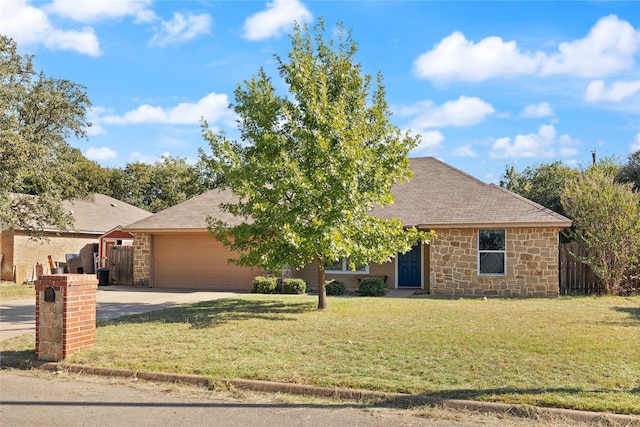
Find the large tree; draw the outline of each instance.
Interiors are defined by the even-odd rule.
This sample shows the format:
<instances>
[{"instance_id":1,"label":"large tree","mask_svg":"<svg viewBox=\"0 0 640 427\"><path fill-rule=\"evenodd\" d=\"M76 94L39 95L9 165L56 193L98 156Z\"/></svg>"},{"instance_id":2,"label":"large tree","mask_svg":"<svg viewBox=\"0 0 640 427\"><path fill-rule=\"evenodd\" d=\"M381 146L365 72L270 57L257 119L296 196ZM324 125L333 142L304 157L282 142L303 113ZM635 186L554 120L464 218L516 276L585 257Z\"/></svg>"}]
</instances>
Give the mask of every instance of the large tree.
<instances>
[{"instance_id":1,"label":"large tree","mask_svg":"<svg viewBox=\"0 0 640 427\"><path fill-rule=\"evenodd\" d=\"M616 169L606 165L597 164L582 172L577 178L567 182L561 194L563 206L574 221L573 237L584 244L588 255L579 259L588 265L601 280L606 293L617 294L624 290L633 272L640 268L640 193L633 191L633 183L614 183Z\"/></svg>"},{"instance_id":2,"label":"large tree","mask_svg":"<svg viewBox=\"0 0 640 427\"><path fill-rule=\"evenodd\" d=\"M73 163L77 158L77 152L65 140L71 136L86 138L86 128L90 125L86 120L86 113L91 105L83 86L66 80L49 77L33 69L32 56L17 54L17 44L8 37L0 35L0 137L0 221L6 226L26 229L36 234L46 226L53 226L59 229L69 228L73 223L72 217L62 208L60 201L71 198L88 196L86 191L74 175Z\"/></svg>"},{"instance_id":3,"label":"large tree","mask_svg":"<svg viewBox=\"0 0 640 427\"><path fill-rule=\"evenodd\" d=\"M382 220L371 215L373 207L393 203L391 188L411 177L407 152L418 143L418 138L402 133L392 125L381 75L377 76L375 89L371 91L372 80L353 59L358 49L350 34L340 25L335 39L325 40L325 25L321 22L312 29L297 26L290 37L292 45L287 61L276 55L279 73L289 95L278 95L272 81L262 69L251 79L238 86L232 107L238 117L241 143L227 138L224 133L213 133L204 122L203 134L211 147L210 165L223 179L221 187L233 191L239 202L220 206L223 210L241 218L242 224L231 227L215 218L209 218L210 230L239 255L232 262L242 265L278 270L286 266L296 269L315 262L318 270L319 308L327 308L323 266L345 259L351 265L386 262L399 252L407 252L419 239L428 240L431 236L413 228L405 229L399 220Z\"/></svg>"}]
</instances>

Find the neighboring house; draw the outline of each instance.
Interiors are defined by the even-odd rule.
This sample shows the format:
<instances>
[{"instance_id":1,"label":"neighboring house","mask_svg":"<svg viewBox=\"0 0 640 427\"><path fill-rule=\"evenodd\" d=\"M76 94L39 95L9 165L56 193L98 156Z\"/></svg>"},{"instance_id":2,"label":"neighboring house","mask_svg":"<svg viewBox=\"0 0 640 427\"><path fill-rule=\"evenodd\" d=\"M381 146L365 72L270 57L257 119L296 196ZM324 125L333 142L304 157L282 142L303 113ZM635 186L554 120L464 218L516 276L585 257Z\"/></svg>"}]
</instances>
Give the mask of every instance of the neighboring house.
<instances>
[{"instance_id":1,"label":"neighboring house","mask_svg":"<svg viewBox=\"0 0 640 427\"><path fill-rule=\"evenodd\" d=\"M50 273L48 256L51 256L55 265L67 265L77 273L80 267L84 273L95 273L94 258L98 252L98 245L100 237L109 231L121 226L150 216L149 212L102 194L96 194L89 200L78 199L62 202L65 209L72 213L75 222L72 230L45 229L47 240L34 240L23 230L2 227L0 238L1 280L33 281L39 268L44 273ZM69 255L80 255L80 258L69 258Z\"/></svg>"},{"instance_id":2,"label":"neighboring house","mask_svg":"<svg viewBox=\"0 0 640 427\"><path fill-rule=\"evenodd\" d=\"M535 203L493 184L486 184L434 158L413 158L411 162L412 180L394 187L395 204L375 209L374 214L382 218L398 218L406 225L437 232L437 237L428 244L416 244L408 254L401 254L388 263L363 266L357 271L349 271L344 261L325 268L326 278L345 280L349 289L354 289L362 278L372 276L384 278L387 287L422 290L427 293L445 295L558 296L558 249L559 231L572 225L570 220ZM214 190L125 227L126 231L135 232L134 253L134 282L150 286L250 290L252 278L262 273L260 269L241 268L226 263L233 254L207 233L205 218L208 213L233 225L239 222L236 218L220 211L217 205L235 200L230 193ZM310 265L300 270L292 272L293 276L305 279L311 288L317 288L316 266Z\"/></svg>"}]
</instances>

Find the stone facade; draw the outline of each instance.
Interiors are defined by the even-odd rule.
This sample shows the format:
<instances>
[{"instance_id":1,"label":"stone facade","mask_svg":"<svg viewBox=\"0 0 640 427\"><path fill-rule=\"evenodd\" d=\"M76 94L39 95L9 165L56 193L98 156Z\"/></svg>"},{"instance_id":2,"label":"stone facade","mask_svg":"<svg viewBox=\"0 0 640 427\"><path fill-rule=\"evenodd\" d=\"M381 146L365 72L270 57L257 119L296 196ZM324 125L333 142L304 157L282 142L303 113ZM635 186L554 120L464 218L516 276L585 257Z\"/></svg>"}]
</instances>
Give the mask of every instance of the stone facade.
<instances>
[{"instance_id":1,"label":"stone facade","mask_svg":"<svg viewBox=\"0 0 640 427\"><path fill-rule=\"evenodd\" d=\"M134 256L133 265L134 265L133 278L134 285L139 286L149 286L151 270L151 252L152 236L151 234L138 232L135 235L133 246L133 258Z\"/></svg>"},{"instance_id":2,"label":"stone facade","mask_svg":"<svg viewBox=\"0 0 640 427\"><path fill-rule=\"evenodd\" d=\"M430 283L431 294L457 296L546 297L554 297L559 295L558 260L559 228L506 228L506 270L504 275L479 275L478 270L478 229L455 229L437 230L438 236L431 242Z\"/></svg>"},{"instance_id":3,"label":"stone facade","mask_svg":"<svg viewBox=\"0 0 640 427\"><path fill-rule=\"evenodd\" d=\"M95 345L96 321L96 292L98 281L94 275L74 274L65 274L61 275L43 275L36 281L36 348L35 353L36 359L48 361L60 361L81 349L90 348ZM55 301L46 301L45 294L52 290Z\"/></svg>"}]
</instances>

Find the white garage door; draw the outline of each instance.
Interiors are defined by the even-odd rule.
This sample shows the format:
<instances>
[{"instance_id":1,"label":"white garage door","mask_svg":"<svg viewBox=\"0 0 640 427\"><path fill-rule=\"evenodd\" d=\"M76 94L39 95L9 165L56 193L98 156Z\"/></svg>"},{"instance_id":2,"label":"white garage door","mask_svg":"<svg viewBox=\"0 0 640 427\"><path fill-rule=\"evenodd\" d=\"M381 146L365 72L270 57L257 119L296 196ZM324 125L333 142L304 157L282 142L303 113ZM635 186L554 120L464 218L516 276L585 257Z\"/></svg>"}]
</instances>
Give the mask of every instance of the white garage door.
<instances>
[{"instance_id":1,"label":"white garage door","mask_svg":"<svg viewBox=\"0 0 640 427\"><path fill-rule=\"evenodd\" d=\"M227 260L232 257L230 251L219 242L205 233L198 234L177 234L153 235L153 286L165 288L192 288L216 290L229 290L250 291L253 277L261 275L263 270L256 268L252 269L228 264Z\"/></svg>"}]
</instances>

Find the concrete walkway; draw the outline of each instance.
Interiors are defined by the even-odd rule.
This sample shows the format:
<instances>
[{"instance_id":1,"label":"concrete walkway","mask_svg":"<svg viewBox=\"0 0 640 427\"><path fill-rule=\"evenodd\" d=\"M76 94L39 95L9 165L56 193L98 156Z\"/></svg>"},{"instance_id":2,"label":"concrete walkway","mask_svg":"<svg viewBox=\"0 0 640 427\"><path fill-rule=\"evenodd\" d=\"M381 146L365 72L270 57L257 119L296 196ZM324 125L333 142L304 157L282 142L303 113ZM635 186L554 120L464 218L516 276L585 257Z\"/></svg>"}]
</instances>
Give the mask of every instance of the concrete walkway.
<instances>
[{"instance_id":1,"label":"concrete walkway","mask_svg":"<svg viewBox=\"0 0 640 427\"><path fill-rule=\"evenodd\" d=\"M96 315L98 320L112 319L121 316L142 313L187 304L217 299L233 297L242 293L220 292L193 290L179 290L122 286L108 286L99 288L96 295L97 304ZM0 340L3 340L35 331L35 295L34 298L0 302Z\"/></svg>"}]
</instances>

